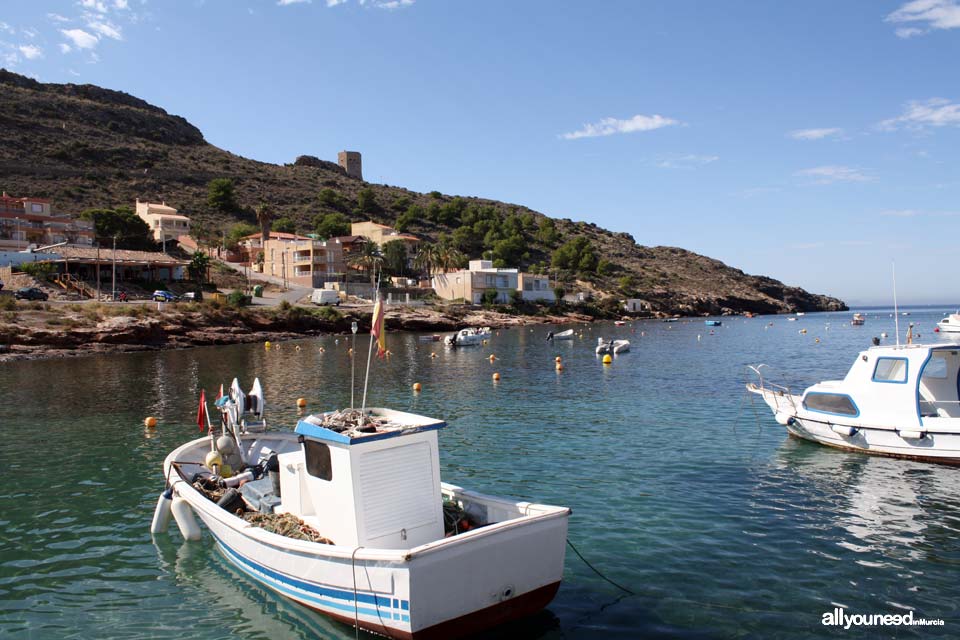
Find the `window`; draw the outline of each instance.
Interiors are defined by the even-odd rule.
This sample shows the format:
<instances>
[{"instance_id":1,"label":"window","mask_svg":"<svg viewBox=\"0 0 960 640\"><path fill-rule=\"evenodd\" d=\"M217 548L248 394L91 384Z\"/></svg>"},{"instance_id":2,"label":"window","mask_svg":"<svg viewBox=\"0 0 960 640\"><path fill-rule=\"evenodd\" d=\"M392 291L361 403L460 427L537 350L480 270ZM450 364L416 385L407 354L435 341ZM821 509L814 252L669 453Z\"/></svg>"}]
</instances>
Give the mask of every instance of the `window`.
<instances>
[{"instance_id":1,"label":"window","mask_svg":"<svg viewBox=\"0 0 960 640\"><path fill-rule=\"evenodd\" d=\"M844 394L817 393L816 392L807 394L803 401L803 405L807 410L840 415L859 416L859 411L851 398Z\"/></svg>"},{"instance_id":2,"label":"window","mask_svg":"<svg viewBox=\"0 0 960 640\"><path fill-rule=\"evenodd\" d=\"M934 353L923 368L923 373L922 378L946 379L948 370L945 356L940 353Z\"/></svg>"},{"instance_id":3,"label":"window","mask_svg":"<svg viewBox=\"0 0 960 640\"><path fill-rule=\"evenodd\" d=\"M306 470L312 476L329 482L332 478L332 469L330 451L328 445L324 443L311 440L304 440L303 444L305 456Z\"/></svg>"},{"instance_id":4,"label":"window","mask_svg":"<svg viewBox=\"0 0 960 640\"><path fill-rule=\"evenodd\" d=\"M43 211L43 205L41 204L35 203L31 203L31 212L34 213L42 213Z\"/></svg>"},{"instance_id":5,"label":"window","mask_svg":"<svg viewBox=\"0 0 960 640\"><path fill-rule=\"evenodd\" d=\"M903 358L884 358L882 357L877 360L872 380L875 382L896 383L905 383L907 379L908 365L907 359Z\"/></svg>"}]
</instances>

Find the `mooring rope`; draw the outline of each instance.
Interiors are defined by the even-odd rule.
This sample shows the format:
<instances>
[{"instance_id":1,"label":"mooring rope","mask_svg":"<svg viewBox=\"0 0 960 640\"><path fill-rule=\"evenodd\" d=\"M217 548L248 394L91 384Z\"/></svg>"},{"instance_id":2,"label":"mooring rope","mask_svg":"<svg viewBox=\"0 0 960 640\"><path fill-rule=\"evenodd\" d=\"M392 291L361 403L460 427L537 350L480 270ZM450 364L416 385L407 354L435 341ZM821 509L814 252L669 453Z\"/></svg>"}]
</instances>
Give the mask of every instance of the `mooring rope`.
<instances>
[{"instance_id":1,"label":"mooring rope","mask_svg":"<svg viewBox=\"0 0 960 640\"><path fill-rule=\"evenodd\" d=\"M636 595L633 591L619 584L606 576L591 564L577 549L570 540L571 539L567 538L567 543L575 553L586 565L588 567L601 578L627 594L632 595Z\"/></svg>"}]
</instances>

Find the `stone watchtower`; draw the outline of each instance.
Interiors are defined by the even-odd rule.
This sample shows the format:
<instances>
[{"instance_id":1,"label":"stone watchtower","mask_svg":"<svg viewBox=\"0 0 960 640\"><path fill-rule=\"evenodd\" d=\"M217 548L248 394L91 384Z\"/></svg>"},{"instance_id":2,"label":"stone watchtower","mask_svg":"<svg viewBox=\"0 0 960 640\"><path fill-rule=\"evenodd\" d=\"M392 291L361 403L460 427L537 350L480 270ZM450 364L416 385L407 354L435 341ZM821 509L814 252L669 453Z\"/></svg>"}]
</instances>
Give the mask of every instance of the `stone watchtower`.
<instances>
[{"instance_id":1,"label":"stone watchtower","mask_svg":"<svg viewBox=\"0 0 960 640\"><path fill-rule=\"evenodd\" d=\"M342 151L338 153L338 165L343 168L347 175L357 179L362 180L362 169L361 156L360 152L350 151Z\"/></svg>"}]
</instances>

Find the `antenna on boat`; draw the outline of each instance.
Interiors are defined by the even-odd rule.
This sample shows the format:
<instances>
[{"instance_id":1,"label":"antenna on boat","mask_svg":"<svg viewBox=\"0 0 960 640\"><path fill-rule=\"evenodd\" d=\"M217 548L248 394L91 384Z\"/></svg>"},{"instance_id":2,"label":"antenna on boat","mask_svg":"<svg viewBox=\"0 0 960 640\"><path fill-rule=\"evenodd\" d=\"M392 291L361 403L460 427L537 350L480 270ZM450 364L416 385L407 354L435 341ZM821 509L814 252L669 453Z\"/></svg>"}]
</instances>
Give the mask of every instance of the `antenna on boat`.
<instances>
[{"instance_id":1,"label":"antenna on boat","mask_svg":"<svg viewBox=\"0 0 960 640\"><path fill-rule=\"evenodd\" d=\"M897 301L896 287L895 262L892 262L893 286L894 308L895 324L896 346L900 347L899 328L899 315Z\"/></svg>"},{"instance_id":2,"label":"antenna on boat","mask_svg":"<svg viewBox=\"0 0 960 640\"><path fill-rule=\"evenodd\" d=\"M376 285L374 293L374 300L375 302L373 314L371 317L371 328L365 377L362 399L362 403L360 415L358 421L358 426L362 426L363 422L363 415L365 408L371 361L372 351L372 347L374 339L374 333L373 331L379 304L380 306L379 292L382 275L382 268L376 279Z\"/></svg>"}]
</instances>

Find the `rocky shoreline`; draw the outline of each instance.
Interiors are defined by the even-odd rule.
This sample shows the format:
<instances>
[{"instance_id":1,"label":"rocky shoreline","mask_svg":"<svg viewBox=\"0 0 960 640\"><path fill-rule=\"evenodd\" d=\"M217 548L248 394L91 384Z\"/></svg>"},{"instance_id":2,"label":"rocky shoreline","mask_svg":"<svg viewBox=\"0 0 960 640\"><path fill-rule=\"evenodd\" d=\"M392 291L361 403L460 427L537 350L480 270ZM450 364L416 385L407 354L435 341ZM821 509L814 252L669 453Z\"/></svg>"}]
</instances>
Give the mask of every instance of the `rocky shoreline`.
<instances>
[{"instance_id":1,"label":"rocky shoreline","mask_svg":"<svg viewBox=\"0 0 960 640\"><path fill-rule=\"evenodd\" d=\"M317 310L292 306L283 310L218 309L213 312L198 305L160 312L147 305L128 305L106 308L111 315L105 317L76 305L62 306L37 305L15 312L16 320L5 322L0 329L0 362L84 356L97 354L160 350L269 341L275 342L325 334L349 334L352 321L356 320L364 332L369 330L371 312L358 309L335 313L320 314ZM388 310L386 314L387 331L403 331L449 333L465 326L487 326L498 329L536 324L586 322L593 320L591 316L573 312L561 315L512 315L495 311L457 308L445 310L427 307L403 307Z\"/></svg>"}]
</instances>

